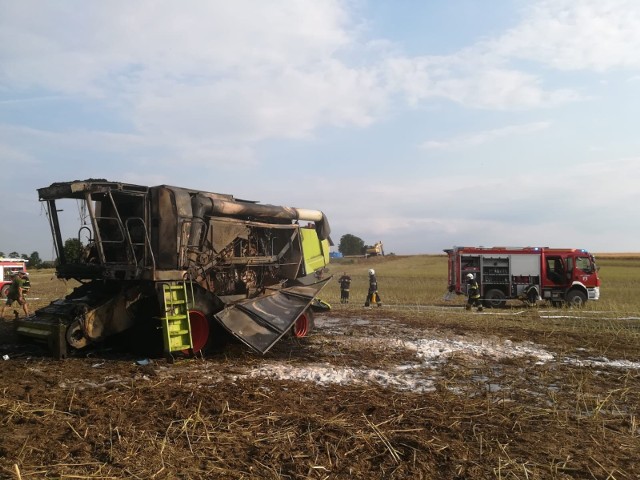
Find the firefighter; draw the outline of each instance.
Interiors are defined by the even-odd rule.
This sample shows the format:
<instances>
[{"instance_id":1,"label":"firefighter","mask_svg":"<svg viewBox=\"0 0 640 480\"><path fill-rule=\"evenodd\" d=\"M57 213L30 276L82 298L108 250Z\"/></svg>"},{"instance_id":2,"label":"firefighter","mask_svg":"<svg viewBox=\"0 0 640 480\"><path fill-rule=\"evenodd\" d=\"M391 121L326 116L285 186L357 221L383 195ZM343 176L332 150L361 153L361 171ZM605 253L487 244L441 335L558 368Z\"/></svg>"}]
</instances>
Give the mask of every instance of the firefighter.
<instances>
[{"instance_id":1,"label":"firefighter","mask_svg":"<svg viewBox=\"0 0 640 480\"><path fill-rule=\"evenodd\" d=\"M374 270L370 268L368 272L369 276L369 287L367 297L364 306L369 307L372 303L376 303L378 307L382 306L381 298L378 292L377 281Z\"/></svg>"},{"instance_id":2,"label":"firefighter","mask_svg":"<svg viewBox=\"0 0 640 480\"><path fill-rule=\"evenodd\" d=\"M483 307L480 298L480 290L479 286L472 273L467 273L467 282L468 286L467 293L468 297L466 306L465 307L466 310L470 310L473 306L477 307L477 311L483 311Z\"/></svg>"},{"instance_id":3,"label":"firefighter","mask_svg":"<svg viewBox=\"0 0 640 480\"><path fill-rule=\"evenodd\" d=\"M343 272L343 275L337 280L340 285L341 297L340 302L343 304L348 304L349 302L350 291L351 277L345 272Z\"/></svg>"}]
</instances>

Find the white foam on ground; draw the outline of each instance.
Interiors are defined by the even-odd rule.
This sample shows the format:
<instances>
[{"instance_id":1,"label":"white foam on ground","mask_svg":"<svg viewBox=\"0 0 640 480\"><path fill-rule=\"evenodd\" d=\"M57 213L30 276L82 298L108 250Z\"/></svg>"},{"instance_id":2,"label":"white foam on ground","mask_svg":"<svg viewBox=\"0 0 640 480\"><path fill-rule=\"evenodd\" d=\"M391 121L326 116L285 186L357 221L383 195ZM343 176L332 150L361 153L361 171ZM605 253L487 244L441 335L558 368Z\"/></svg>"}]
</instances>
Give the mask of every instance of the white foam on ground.
<instances>
[{"instance_id":1,"label":"white foam on ground","mask_svg":"<svg viewBox=\"0 0 640 480\"><path fill-rule=\"evenodd\" d=\"M418 392L434 391L433 378L403 372L403 368L395 368L391 370L367 369L334 366L329 364L311 364L301 367L278 363L271 363L251 370L246 375L242 375L238 377L263 378L275 380L306 381L322 385L335 384L343 385L348 384L376 384L401 390L410 390Z\"/></svg>"},{"instance_id":2,"label":"white foam on ground","mask_svg":"<svg viewBox=\"0 0 640 480\"><path fill-rule=\"evenodd\" d=\"M323 385L334 384L376 384L387 387L418 392L434 391L433 370L455 354L484 360L491 359L495 360L510 358L532 357L539 363L549 361L554 358L552 354L532 344L515 344L508 340L501 342L487 340L471 341L456 339L423 339L407 340L384 338L342 338L340 342L361 343L371 350L378 348L400 348L415 352L416 364L401 364L393 366L386 370L337 366L326 363L301 365L292 365L282 362L274 361L253 369L237 377L264 378L275 380L303 381L312 382Z\"/></svg>"},{"instance_id":3,"label":"white foam on ground","mask_svg":"<svg viewBox=\"0 0 640 480\"><path fill-rule=\"evenodd\" d=\"M243 377L312 382L323 385L334 384L374 384L397 389L421 392L434 390L434 370L454 356L464 356L471 360L485 361L530 357L538 366L554 360L555 356L544 348L531 342L515 343L509 340L487 339L470 340L458 338L411 338L403 339L398 336L412 336L423 332L415 329L409 330L412 335L407 335L407 327L403 327L403 332L393 336L380 336L374 337L350 335L343 335L350 327L366 325L370 323L361 319L343 319L333 317L321 319L318 323L321 331L338 336L322 343L323 351L330 347L332 340L337 348L351 347L357 349L366 348L370 351L379 350L381 353L400 349L415 352L416 362L394 365L385 370L377 368L359 368L333 365L326 363L295 365L277 361L271 361L238 376ZM582 367L587 367L640 369L640 363L622 360L614 361L604 358L582 360L566 358L559 361ZM378 320L369 322L376 325L373 331L391 335L396 331L394 322L387 320Z\"/></svg>"},{"instance_id":4,"label":"white foam on ground","mask_svg":"<svg viewBox=\"0 0 640 480\"><path fill-rule=\"evenodd\" d=\"M341 354L356 355L362 351L380 355L386 363L398 356L398 362L385 368L373 365L369 368L360 366L339 365L326 362L307 363L265 358L260 367L252 368L236 363L233 372L213 368L208 361L159 368L158 373L165 377L172 377L181 370L188 371L191 377L201 386L212 386L226 379L259 378L285 381L308 382L320 385L378 385L389 388L420 393L434 391L436 379L440 376L439 369L453 357L462 357L469 363L485 364L511 358L530 358L533 365L541 365L554 360L581 368L612 368L640 370L640 363L624 360L613 360L603 357L580 359L573 357L555 358L554 354L531 342L518 343L497 338L435 337L439 334L400 324L388 319L344 319L333 317L320 317L316 323L318 334L311 337L307 348L321 349L323 353L335 353L335 358L340 360ZM82 379L77 381L66 380L60 384L64 388L104 388L110 385L129 382L128 378L112 377L96 383L89 382ZM480 377L473 377L472 382L487 382ZM492 384L487 387L494 390L501 388L499 384ZM93 368L100 368L104 364L93 364ZM140 380L149 380L145 375Z\"/></svg>"},{"instance_id":5,"label":"white foam on ground","mask_svg":"<svg viewBox=\"0 0 640 480\"><path fill-rule=\"evenodd\" d=\"M640 370L640 362L635 362L624 360L610 360L606 358L588 359L583 359L567 358L565 362L581 367L593 367L602 368L607 367L634 370Z\"/></svg>"}]
</instances>

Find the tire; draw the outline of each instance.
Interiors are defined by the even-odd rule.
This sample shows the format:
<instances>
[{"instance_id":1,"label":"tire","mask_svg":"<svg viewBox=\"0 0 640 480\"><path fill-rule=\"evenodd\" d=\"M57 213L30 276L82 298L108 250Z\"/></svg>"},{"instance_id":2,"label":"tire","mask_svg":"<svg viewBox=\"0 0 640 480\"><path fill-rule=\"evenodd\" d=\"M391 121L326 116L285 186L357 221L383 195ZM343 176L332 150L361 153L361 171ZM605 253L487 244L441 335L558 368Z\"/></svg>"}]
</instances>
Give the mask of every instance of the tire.
<instances>
[{"instance_id":1,"label":"tire","mask_svg":"<svg viewBox=\"0 0 640 480\"><path fill-rule=\"evenodd\" d=\"M0 296L3 298L7 298L10 286L10 284L5 284L0 291Z\"/></svg>"},{"instance_id":2,"label":"tire","mask_svg":"<svg viewBox=\"0 0 640 480\"><path fill-rule=\"evenodd\" d=\"M313 329L314 325L314 317L312 309L308 309L300 315L292 327L291 332L293 336L297 338L301 338L306 337L309 332Z\"/></svg>"},{"instance_id":3,"label":"tire","mask_svg":"<svg viewBox=\"0 0 640 480\"><path fill-rule=\"evenodd\" d=\"M209 321L203 312L199 310L189 310L189 316L192 339L193 347L193 352L197 353L203 350L207 344L210 334L210 326ZM189 354L188 350L182 353Z\"/></svg>"},{"instance_id":4,"label":"tire","mask_svg":"<svg viewBox=\"0 0 640 480\"><path fill-rule=\"evenodd\" d=\"M575 307L579 308L584 306L587 300L587 296L582 290L572 289L567 293L566 298L567 305L571 307Z\"/></svg>"},{"instance_id":5,"label":"tire","mask_svg":"<svg viewBox=\"0 0 640 480\"><path fill-rule=\"evenodd\" d=\"M486 307L493 308L503 308L506 304L505 295L503 291L498 289L491 289L486 292L484 299L484 303Z\"/></svg>"},{"instance_id":6,"label":"tire","mask_svg":"<svg viewBox=\"0 0 640 480\"><path fill-rule=\"evenodd\" d=\"M527 292L526 294L529 305L533 306L536 304L538 297L538 293L536 289L534 288L530 288Z\"/></svg>"},{"instance_id":7,"label":"tire","mask_svg":"<svg viewBox=\"0 0 640 480\"><path fill-rule=\"evenodd\" d=\"M79 321L76 320L69 325L66 331L65 337L67 344L73 348L78 350L83 348L92 343L89 339L85 336Z\"/></svg>"}]
</instances>

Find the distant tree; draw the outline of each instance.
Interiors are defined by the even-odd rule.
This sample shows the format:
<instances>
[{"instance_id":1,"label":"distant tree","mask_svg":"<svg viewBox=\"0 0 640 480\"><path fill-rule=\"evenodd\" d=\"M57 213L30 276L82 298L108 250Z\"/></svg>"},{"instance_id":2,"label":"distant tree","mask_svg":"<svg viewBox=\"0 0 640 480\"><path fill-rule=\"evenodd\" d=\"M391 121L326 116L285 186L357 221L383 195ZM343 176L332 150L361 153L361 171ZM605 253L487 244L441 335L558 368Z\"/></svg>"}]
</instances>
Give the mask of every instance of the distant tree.
<instances>
[{"instance_id":1,"label":"distant tree","mask_svg":"<svg viewBox=\"0 0 640 480\"><path fill-rule=\"evenodd\" d=\"M344 255L361 255L363 251L365 243L362 239L358 237L351 234L346 234L341 237L338 248L338 251Z\"/></svg>"},{"instance_id":2,"label":"distant tree","mask_svg":"<svg viewBox=\"0 0 640 480\"><path fill-rule=\"evenodd\" d=\"M81 241L77 238L70 238L65 241L64 246L64 255L67 263L74 263L79 261L81 257L82 250L82 246Z\"/></svg>"},{"instance_id":3,"label":"distant tree","mask_svg":"<svg viewBox=\"0 0 640 480\"><path fill-rule=\"evenodd\" d=\"M22 254L21 253L20 258L27 260L29 260L29 256L25 255L27 254Z\"/></svg>"},{"instance_id":4,"label":"distant tree","mask_svg":"<svg viewBox=\"0 0 640 480\"><path fill-rule=\"evenodd\" d=\"M31 254L28 258L29 262L29 266L32 268L41 268L42 262L41 258L39 256L39 252L35 251L31 253Z\"/></svg>"},{"instance_id":5,"label":"distant tree","mask_svg":"<svg viewBox=\"0 0 640 480\"><path fill-rule=\"evenodd\" d=\"M0 250L0 258L4 257L5 256L4 252L1 252Z\"/></svg>"},{"instance_id":6,"label":"distant tree","mask_svg":"<svg viewBox=\"0 0 640 480\"><path fill-rule=\"evenodd\" d=\"M21 258L19 253L15 251L14 251L9 254L9 258Z\"/></svg>"}]
</instances>

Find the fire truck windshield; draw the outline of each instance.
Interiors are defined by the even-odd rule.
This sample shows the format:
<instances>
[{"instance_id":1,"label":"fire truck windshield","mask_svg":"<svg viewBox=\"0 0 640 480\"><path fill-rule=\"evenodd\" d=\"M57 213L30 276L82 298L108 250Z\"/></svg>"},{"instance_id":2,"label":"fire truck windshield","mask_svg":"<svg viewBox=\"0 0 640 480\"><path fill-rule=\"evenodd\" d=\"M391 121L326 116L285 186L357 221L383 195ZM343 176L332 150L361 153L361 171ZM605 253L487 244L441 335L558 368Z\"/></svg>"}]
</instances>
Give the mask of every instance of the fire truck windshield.
<instances>
[{"instance_id":1,"label":"fire truck windshield","mask_svg":"<svg viewBox=\"0 0 640 480\"><path fill-rule=\"evenodd\" d=\"M595 265L592 261L590 257L584 256L577 256L576 259L576 267L580 270L585 273L593 273L595 270Z\"/></svg>"}]
</instances>

